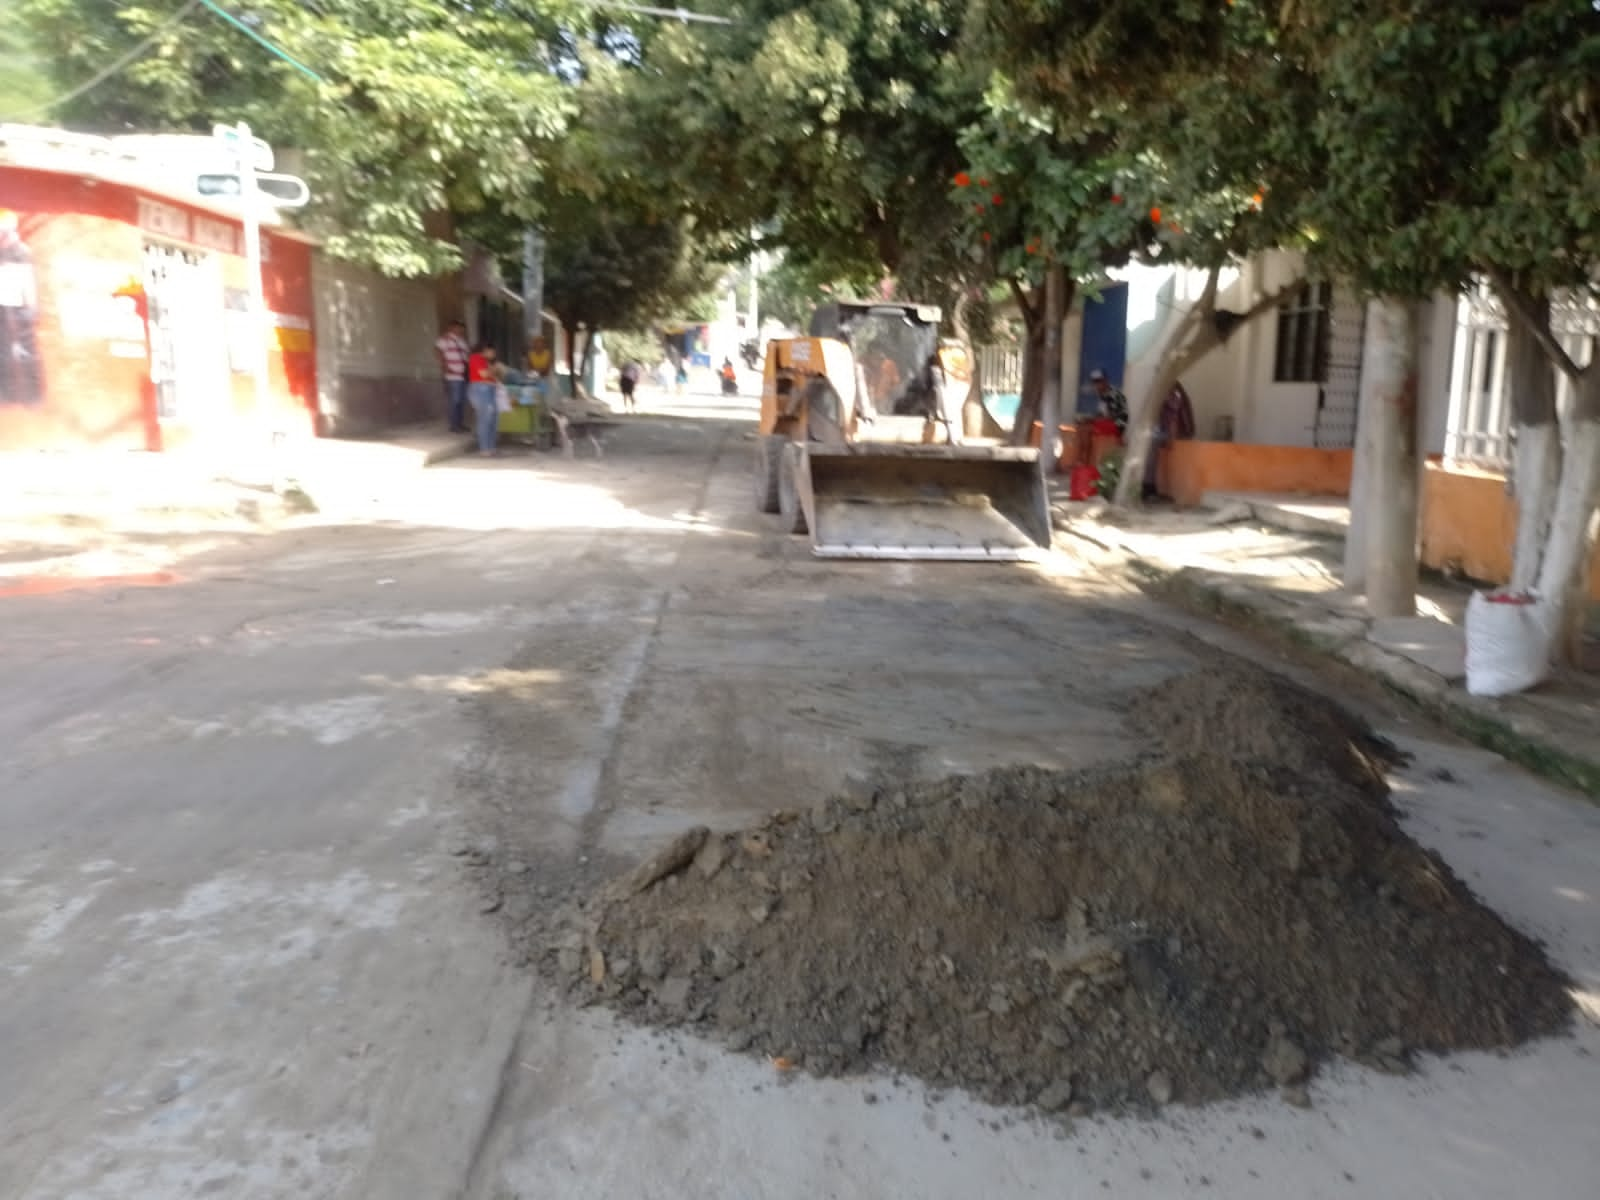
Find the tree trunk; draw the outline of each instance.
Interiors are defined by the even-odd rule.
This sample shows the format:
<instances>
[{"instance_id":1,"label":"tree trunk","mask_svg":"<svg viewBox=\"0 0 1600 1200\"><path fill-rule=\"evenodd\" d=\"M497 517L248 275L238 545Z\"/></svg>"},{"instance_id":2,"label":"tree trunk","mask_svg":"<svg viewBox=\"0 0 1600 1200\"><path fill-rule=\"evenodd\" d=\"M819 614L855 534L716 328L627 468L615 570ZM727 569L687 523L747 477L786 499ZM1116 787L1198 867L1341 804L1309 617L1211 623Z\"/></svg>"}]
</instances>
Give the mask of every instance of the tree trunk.
<instances>
[{"instance_id":1,"label":"tree trunk","mask_svg":"<svg viewBox=\"0 0 1600 1200\"><path fill-rule=\"evenodd\" d=\"M1141 497L1145 461L1151 452L1152 435L1165 398L1184 373L1219 344L1220 340L1209 318L1198 305L1184 314L1177 323L1174 335L1159 360L1161 367L1135 408L1131 406L1122 465L1114 502L1125 507Z\"/></svg>"},{"instance_id":2,"label":"tree trunk","mask_svg":"<svg viewBox=\"0 0 1600 1200\"><path fill-rule=\"evenodd\" d=\"M1026 335L1023 348L1023 367L1019 405L1012 429L1012 440L1014 445L1025 446L1029 443L1033 424L1038 420L1042 387L1044 322L1042 298L1036 293L1031 301L1013 285L1024 321Z\"/></svg>"},{"instance_id":3,"label":"tree trunk","mask_svg":"<svg viewBox=\"0 0 1600 1200\"><path fill-rule=\"evenodd\" d=\"M1023 365L1020 400L1012 431L1012 440L1015 445L1024 446L1030 442L1033 425L1039 420L1043 378L1043 327L1041 321L1035 329L1029 329L1023 348Z\"/></svg>"},{"instance_id":4,"label":"tree trunk","mask_svg":"<svg viewBox=\"0 0 1600 1200\"><path fill-rule=\"evenodd\" d=\"M1047 269L1045 290L1042 374L1042 382L1039 407L1041 427L1040 446L1041 461L1047 475L1056 473L1059 468L1059 456L1056 451L1061 418L1062 370L1062 328L1066 314L1067 272L1063 265L1052 263Z\"/></svg>"},{"instance_id":5,"label":"tree trunk","mask_svg":"<svg viewBox=\"0 0 1600 1200\"><path fill-rule=\"evenodd\" d=\"M1369 613L1376 617L1414 617L1418 576L1417 546L1420 488L1420 462L1418 452L1418 384L1419 328L1416 307L1409 299L1390 296L1374 300L1369 308L1364 347L1358 432L1367 461L1363 495L1366 586Z\"/></svg>"},{"instance_id":6,"label":"tree trunk","mask_svg":"<svg viewBox=\"0 0 1600 1200\"><path fill-rule=\"evenodd\" d=\"M971 302L970 295L964 290L959 293L951 315L952 334L961 344L966 355L971 373L967 395L963 403L961 415L961 433L964 438L994 436L986 426L987 412L983 403L981 368L978 350L972 339L967 317ZM995 425L990 418L988 425Z\"/></svg>"},{"instance_id":7,"label":"tree trunk","mask_svg":"<svg viewBox=\"0 0 1600 1200\"><path fill-rule=\"evenodd\" d=\"M1600 367L1590 366L1574 379L1574 402L1561 475L1535 591L1548 607L1544 624L1551 659L1575 664L1580 657L1587 606L1587 586L1594 543L1594 518L1600 495Z\"/></svg>"},{"instance_id":8,"label":"tree trunk","mask_svg":"<svg viewBox=\"0 0 1600 1200\"><path fill-rule=\"evenodd\" d=\"M1352 476L1347 498L1349 521L1344 545L1343 568L1343 586L1346 591L1359 596L1365 594L1367 577L1366 539L1367 517L1368 459L1365 445L1360 435L1359 418L1352 464Z\"/></svg>"},{"instance_id":9,"label":"tree trunk","mask_svg":"<svg viewBox=\"0 0 1600 1200\"><path fill-rule=\"evenodd\" d=\"M576 383L576 362L577 326L563 324L563 329L566 341L566 354L569 379Z\"/></svg>"},{"instance_id":10,"label":"tree trunk","mask_svg":"<svg viewBox=\"0 0 1600 1200\"><path fill-rule=\"evenodd\" d=\"M592 366L594 346L596 331L591 327L585 331L584 348L580 363L580 371L581 377L586 379Z\"/></svg>"},{"instance_id":11,"label":"tree trunk","mask_svg":"<svg viewBox=\"0 0 1600 1200\"><path fill-rule=\"evenodd\" d=\"M1517 523L1510 591L1531 592L1537 583L1554 515L1558 485L1562 474L1562 447L1557 415L1554 370L1531 329L1524 322L1512 319L1508 326L1507 365L1515 439L1512 482L1517 505ZM1531 315L1548 324L1550 307L1548 296L1528 297Z\"/></svg>"}]
</instances>

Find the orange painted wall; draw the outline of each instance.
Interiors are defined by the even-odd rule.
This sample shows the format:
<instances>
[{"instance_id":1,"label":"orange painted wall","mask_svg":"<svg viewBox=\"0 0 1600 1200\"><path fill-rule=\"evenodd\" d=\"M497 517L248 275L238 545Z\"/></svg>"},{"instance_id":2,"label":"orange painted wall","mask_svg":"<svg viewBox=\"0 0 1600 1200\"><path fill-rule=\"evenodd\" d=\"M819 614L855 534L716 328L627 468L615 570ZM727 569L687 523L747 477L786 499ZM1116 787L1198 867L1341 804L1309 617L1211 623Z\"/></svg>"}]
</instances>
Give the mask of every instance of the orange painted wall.
<instances>
[{"instance_id":1,"label":"orange painted wall","mask_svg":"<svg viewBox=\"0 0 1600 1200\"><path fill-rule=\"evenodd\" d=\"M1502 583L1510 577L1517 514L1515 500L1507 494L1503 476L1429 463L1423 476L1421 560L1431 568L1457 570L1469 577L1491 583ZM1600 601L1600 554L1591 565L1590 595Z\"/></svg>"},{"instance_id":2,"label":"orange painted wall","mask_svg":"<svg viewBox=\"0 0 1600 1200\"><path fill-rule=\"evenodd\" d=\"M1207 491L1226 491L1348 496L1353 462L1353 451L1224 442L1183 441L1176 443L1165 452L1164 472L1167 491L1179 504L1197 505Z\"/></svg>"},{"instance_id":3,"label":"orange painted wall","mask_svg":"<svg viewBox=\"0 0 1600 1200\"><path fill-rule=\"evenodd\" d=\"M26 378L11 371L0 378L0 449L75 445L158 450L185 441L188 425L157 419L141 302L127 292L129 284L143 284L145 241L165 241L217 256L222 284L216 300L231 328L240 317L246 280L240 223L130 187L74 175L0 166L0 208L14 214L20 254L29 264L38 304L23 321L37 368ZM273 326L268 352L271 416L277 428L313 428L317 399L310 246L269 232L263 236L265 292ZM240 419L256 415L253 384L249 374L232 369L227 382L226 414Z\"/></svg>"}]
</instances>

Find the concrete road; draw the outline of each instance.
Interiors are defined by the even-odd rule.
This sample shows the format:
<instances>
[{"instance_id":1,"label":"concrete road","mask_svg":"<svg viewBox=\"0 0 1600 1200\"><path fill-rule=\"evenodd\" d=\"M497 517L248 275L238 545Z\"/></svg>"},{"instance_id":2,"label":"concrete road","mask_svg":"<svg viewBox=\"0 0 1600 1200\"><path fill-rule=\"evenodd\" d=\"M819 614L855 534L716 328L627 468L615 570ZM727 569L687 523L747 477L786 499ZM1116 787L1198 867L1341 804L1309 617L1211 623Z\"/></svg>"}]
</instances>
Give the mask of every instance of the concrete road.
<instances>
[{"instance_id":1,"label":"concrete road","mask_svg":"<svg viewBox=\"0 0 1600 1200\"><path fill-rule=\"evenodd\" d=\"M1021 760L1072 766L1129 752L1139 741L1106 700L1192 664L1197 629L1060 561L1043 571L814 563L750 511L745 411L707 398L657 399L654 413L620 430L603 462L508 455L348 490L338 510L291 532L175 554L164 573L0 601L0 1198L93 1200L205 1196L386 1198L1174 1196L1593 1196L1600 1158L1592 1133L1600 1044L1595 1026L1512 1055L1458 1057L1401 1080L1344 1067L1319 1078L1309 1114L1265 1098L1142 1121L1080 1121L1070 1135L1028 1116L886 1080L778 1080L762 1063L559 1006L510 952L506 928L527 899L492 895L456 850L487 835L534 864L528 895L606 871L694 820L731 828L774 807L808 803L856 772L941 773ZM1600 813L1491 758L1390 720L1387 728L1418 755L1396 786L1411 827L1508 918L1546 941L1594 1005L1600 994Z\"/></svg>"}]
</instances>

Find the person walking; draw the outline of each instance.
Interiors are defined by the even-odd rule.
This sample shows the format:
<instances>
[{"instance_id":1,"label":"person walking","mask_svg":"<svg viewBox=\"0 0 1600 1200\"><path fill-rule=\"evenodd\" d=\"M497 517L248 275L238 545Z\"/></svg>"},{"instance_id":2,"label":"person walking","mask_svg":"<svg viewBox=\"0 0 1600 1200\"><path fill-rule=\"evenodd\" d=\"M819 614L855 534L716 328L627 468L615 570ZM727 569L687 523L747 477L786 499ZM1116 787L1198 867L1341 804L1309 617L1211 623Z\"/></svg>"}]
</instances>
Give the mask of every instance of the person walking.
<instances>
[{"instance_id":1,"label":"person walking","mask_svg":"<svg viewBox=\"0 0 1600 1200\"><path fill-rule=\"evenodd\" d=\"M448 326L446 332L437 339L435 346L446 393L448 428L451 433L468 432L466 421L469 349L465 323L455 319Z\"/></svg>"},{"instance_id":2,"label":"person walking","mask_svg":"<svg viewBox=\"0 0 1600 1200\"><path fill-rule=\"evenodd\" d=\"M469 398L475 412L476 435L480 456L491 457L495 455L498 436L499 411L496 394L499 381L495 349L481 341L468 360L468 384Z\"/></svg>"},{"instance_id":3,"label":"person walking","mask_svg":"<svg viewBox=\"0 0 1600 1200\"><path fill-rule=\"evenodd\" d=\"M636 390L642 374L642 367L638 362L630 360L621 369L619 376L619 383L625 411L631 413L636 411Z\"/></svg>"}]
</instances>

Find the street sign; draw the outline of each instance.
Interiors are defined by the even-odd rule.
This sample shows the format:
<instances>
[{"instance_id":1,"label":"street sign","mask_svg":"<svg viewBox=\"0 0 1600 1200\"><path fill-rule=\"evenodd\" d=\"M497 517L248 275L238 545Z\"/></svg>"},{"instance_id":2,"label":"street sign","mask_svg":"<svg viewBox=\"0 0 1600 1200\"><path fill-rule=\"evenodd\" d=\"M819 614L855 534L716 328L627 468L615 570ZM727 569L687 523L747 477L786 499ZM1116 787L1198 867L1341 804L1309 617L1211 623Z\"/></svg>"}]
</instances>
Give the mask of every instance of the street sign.
<instances>
[{"instance_id":1,"label":"street sign","mask_svg":"<svg viewBox=\"0 0 1600 1200\"><path fill-rule=\"evenodd\" d=\"M251 137L249 140L250 164L257 172L272 172L275 166L275 158L273 149L265 140L258 137ZM225 144L236 157L240 155L245 146L244 138L236 126L214 125L212 133L212 137Z\"/></svg>"},{"instance_id":2,"label":"street sign","mask_svg":"<svg viewBox=\"0 0 1600 1200\"><path fill-rule=\"evenodd\" d=\"M310 198L309 188L302 178L294 175L259 173L254 176L258 199L274 208L299 208L307 204ZM196 176L195 183L197 192L204 196L241 197L243 189L242 177L236 173L215 173Z\"/></svg>"}]
</instances>

